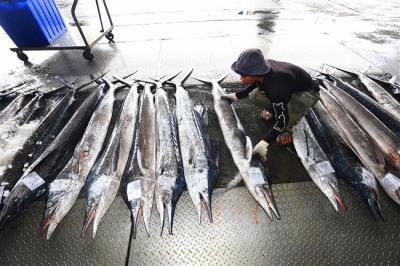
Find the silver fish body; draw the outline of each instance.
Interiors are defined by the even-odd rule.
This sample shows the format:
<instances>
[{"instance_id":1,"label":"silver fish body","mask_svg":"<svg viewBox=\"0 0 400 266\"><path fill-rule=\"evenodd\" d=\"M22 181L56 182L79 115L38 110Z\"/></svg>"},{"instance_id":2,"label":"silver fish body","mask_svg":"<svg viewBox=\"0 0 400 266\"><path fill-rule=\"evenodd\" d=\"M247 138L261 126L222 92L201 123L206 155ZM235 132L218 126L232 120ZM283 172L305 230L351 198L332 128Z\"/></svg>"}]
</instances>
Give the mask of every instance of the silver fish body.
<instances>
[{"instance_id":1,"label":"silver fish body","mask_svg":"<svg viewBox=\"0 0 400 266\"><path fill-rule=\"evenodd\" d=\"M358 77L363 85L364 85L378 103L389 112L399 120L400 120L400 104L393 96L377 83L367 76L361 73L358 73Z\"/></svg>"},{"instance_id":2,"label":"silver fish body","mask_svg":"<svg viewBox=\"0 0 400 266\"><path fill-rule=\"evenodd\" d=\"M295 126L293 134L293 143L300 159L303 165L311 178L317 186L326 196L334 207L337 212L339 208L346 211L345 203L342 198L335 172L326 155L319 145L308 123L305 118L302 118L299 123Z\"/></svg>"},{"instance_id":3,"label":"silver fish body","mask_svg":"<svg viewBox=\"0 0 400 266\"><path fill-rule=\"evenodd\" d=\"M321 87L320 94L320 99L332 117L335 124L339 129L338 133L343 140L354 152L363 163L376 177L380 177L384 175L384 169L385 163L383 154L379 149L375 147L374 143L364 131L353 119L330 93Z\"/></svg>"},{"instance_id":4,"label":"silver fish body","mask_svg":"<svg viewBox=\"0 0 400 266\"><path fill-rule=\"evenodd\" d=\"M388 161L394 166L398 169L400 169L400 138L397 136L378 119L370 112L353 98L345 92L339 89L331 83L327 81L324 81L324 84L328 89L330 93L335 96L346 110L358 123L370 137L383 153Z\"/></svg>"},{"instance_id":5,"label":"silver fish body","mask_svg":"<svg viewBox=\"0 0 400 266\"><path fill-rule=\"evenodd\" d=\"M178 83L176 83L176 91L175 95L176 99L176 111L178 126L179 138L179 142L182 158L185 179L190 197L197 211L199 222L201 221L202 203L203 201L207 209L210 222L212 221L211 198L212 184L216 177L214 176L210 167L208 154L207 151L208 145L206 137L202 131L201 121L196 113L188 92Z\"/></svg>"},{"instance_id":6,"label":"silver fish body","mask_svg":"<svg viewBox=\"0 0 400 266\"><path fill-rule=\"evenodd\" d=\"M157 209L160 216L161 232L163 231L165 209L167 211L169 228L169 233L172 234L173 210L175 208L176 202L173 200L178 197L183 191L183 186L179 185L183 182L183 176L181 164L182 159L180 153L178 141L178 131L174 114L169 102L167 93L161 86L156 89L155 98L157 133L157 177L155 197ZM178 186L182 189L177 189Z\"/></svg>"},{"instance_id":7,"label":"silver fish body","mask_svg":"<svg viewBox=\"0 0 400 266\"><path fill-rule=\"evenodd\" d=\"M137 84L133 84L124 101L122 108L106 149L100 161L99 166L93 178L89 179L87 184L88 190L86 197L86 216L82 232L82 236L86 231L93 220L93 237L95 237L99 224L104 215L111 205L117 195L122 176L125 170L130 152L133 145L136 126L136 122L138 110L138 101L139 97Z\"/></svg>"},{"instance_id":8,"label":"silver fish body","mask_svg":"<svg viewBox=\"0 0 400 266\"><path fill-rule=\"evenodd\" d=\"M34 201L45 192L45 189L49 183L53 181L62 170L68 162L73 154L75 146L79 141L89 121L98 102L102 96L101 90L96 90L88 96L75 112L70 120L50 145L25 171L8 196L4 201L4 205L0 213L0 229L5 227L12 219L22 212Z\"/></svg>"},{"instance_id":9,"label":"silver fish body","mask_svg":"<svg viewBox=\"0 0 400 266\"><path fill-rule=\"evenodd\" d=\"M136 139L137 146L135 152L134 163L137 167L134 172L130 173L135 175L132 182L127 187L128 200L131 206L131 213L134 213L133 222L135 225L142 214L147 233L149 234L149 224L153 205L156 179L156 124L154 95L151 91L151 84L146 84L140 100L140 107L138 117L138 125ZM132 186L136 186L133 190L138 196L130 197Z\"/></svg>"},{"instance_id":10,"label":"silver fish body","mask_svg":"<svg viewBox=\"0 0 400 266\"><path fill-rule=\"evenodd\" d=\"M324 107L321 102L317 102L306 115L307 120L316 138L329 159L338 176L343 177L354 189L358 191L360 195L368 205L373 215L379 219L383 219L382 211L379 202L379 192L377 183L375 178L371 172L367 170L351 149L347 147L347 146L340 137L338 131L328 112Z\"/></svg>"},{"instance_id":11,"label":"silver fish body","mask_svg":"<svg viewBox=\"0 0 400 266\"><path fill-rule=\"evenodd\" d=\"M19 110L23 107L24 97L23 95L18 95L13 101L7 105L7 107L0 112L0 123L2 123L14 116Z\"/></svg>"},{"instance_id":12,"label":"silver fish body","mask_svg":"<svg viewBox=\"0 0 400 266\"><path fill-rule=\"evenodd\" d=\"M228 100L220 97L225 94L218 82L224 78L218 79L220 80L207 81L200 79L199 80L211 84L214 103L214 109L217 115L220 127L226 144L232 156L234 162L249 191L253 197L260 205L264 210L271 221L273 217L270 210L270 205L266 198L265 193L258 193L262 188L252 177L250 170L250 164L252 157L253 146L249 137L245 133L242 125L234 109ZM279 215L275 218L279 219Z\"/></svg>"},{"instance_id":13,"label":"silver fish body","mask_svg":"<svg viewBox=\"0 0 400 266\"><path fill-rule=\"evenodd\" d=\"M389 172L390 173L385 172L385 162L383 153L353 119L349 115L331 94L324 89L320 89L320 96L324 105L332 116L335 125L339 128L338 132L343 140L353 151L365 166L372 172L386 192L396 203L400 204L400 179L396 176Z\"/></svg>"},{"instance_id":14,"label":"silver fish body","mask_svg":"<svg viewBox=\"0 0 400 266\"><path fill-rule=\"evenodd\" d=\"M79 144L75 147L74 154L66 166L49 186L48 198L46 206L45 216L42 222L41 231L47 230L47 239L49 239L52 233L58 224L70 210L75 202L81 190L85 183L86 179L102 148L112 115L115 96L114 97L115 87L108 82L109 88L101 102L97 106L90 120Z\"/></svg>"}]
</instances>

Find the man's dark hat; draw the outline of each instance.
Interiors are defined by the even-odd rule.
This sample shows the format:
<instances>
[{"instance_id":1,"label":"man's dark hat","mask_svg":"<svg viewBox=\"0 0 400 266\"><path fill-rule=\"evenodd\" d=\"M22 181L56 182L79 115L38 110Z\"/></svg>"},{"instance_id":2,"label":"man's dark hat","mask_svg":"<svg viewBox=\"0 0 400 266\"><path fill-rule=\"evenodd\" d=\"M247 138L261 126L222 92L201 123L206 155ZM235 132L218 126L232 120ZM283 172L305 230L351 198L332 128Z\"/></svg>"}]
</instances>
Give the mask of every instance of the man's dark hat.
<instances>
[{"instance_id":1,"label":"man's dark hat","mask_svg":"<svg viewBox=\"0 0 400 266\"><path fill-rule=\"evenodd\" d=\"M231 69L240 75L249 76L260 76L268 73L271 68L267 63L264 58L262 51L260 49L252 48L244 51L240 54L237 60L232 64Z\"/></svg>"}]
</instances>

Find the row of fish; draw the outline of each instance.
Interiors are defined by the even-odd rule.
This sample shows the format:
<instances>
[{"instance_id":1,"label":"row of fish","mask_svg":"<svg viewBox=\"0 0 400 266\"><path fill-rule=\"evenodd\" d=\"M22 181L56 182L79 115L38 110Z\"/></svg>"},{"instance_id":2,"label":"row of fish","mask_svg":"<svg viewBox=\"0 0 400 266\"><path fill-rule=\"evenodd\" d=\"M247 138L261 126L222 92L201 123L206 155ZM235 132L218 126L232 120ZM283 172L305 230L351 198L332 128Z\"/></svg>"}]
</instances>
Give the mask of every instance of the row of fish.
<instances>
[{"instance_id":1,"label":"row of fish","mask_svg":"<svg viewBox=\"0 0 400 266\"><path fill-rule=\"evenodd\" d=\"M146 231L149 235L149 223L154 200L159 214L162 234L165 222L168 218L168 231L172 234L172 225L177 202L186 185L197 212L200 223L203 205L212 223L211 201L214 186L219 174L219 141L210 138L207 128L207 110L204 105L194 105L191 100L187 91L182 85L192 72L190 72L181 80L170 82L179 74L157 80L138 80L132 83L123 78L115 77L114 83L104 79L100 80L101 76L78 88L66 83L70 90L39 123L32 134L28 135L24 144L9 160L9 167L0 174L1 196L0 228L4 228L15 217L42 195L46 195L46 209L39 232L49 238L55 229L72 207L81 192L82 188L86 188L86 213L81 234L83 236L93 222L93 237L104 215L110 206L120 189L130 211L134 238L136 233L138 222L142 216ZM272 219L271 211L279 218L274 202L268 174L261 163L251 162L252 143L246 135L231 104L220 96L224 93L217 81L209 83L213 85L214 107L217 113L223 134L239 172L239 177L243 178L252 195L265 210L268 216ZM119 111L115 115L115 91L119 89L113 84L119 82L130 88ZM82 103L76 103L75 99L78 91L93 81L99 82ZM172 102L163 85L168 82L175 87L175 96ZM10 117L18 116L23 110L37 101L34 97L30 102ZM151 92L154 85L155 93Z\"/></svg>"},{"instance_id":2,"label":"row of fish","mask_svg":"<svg viewBox=\"0 0 400 266\"><path fill-rule=\"evenodd\" d=\"M294 145L299 156L310 176L336 209L347 210L346 205L338 185L336 174L344 179L356 190L369 206L371 211L376 218L384 219L379 202L379 193L377 181L385 191L396 203L400 204L400 180L397 176L400 169L400 145L399 132L400 120L398 116L400 109L400 105L393 96L376 82L362 73L353 73L370 93L371 97L342 80L338 77L324 71L319 73L318 77L321 85L320 94L320 101L316 103L296 127L294 134Z\"/></svg>"}]
</instances>

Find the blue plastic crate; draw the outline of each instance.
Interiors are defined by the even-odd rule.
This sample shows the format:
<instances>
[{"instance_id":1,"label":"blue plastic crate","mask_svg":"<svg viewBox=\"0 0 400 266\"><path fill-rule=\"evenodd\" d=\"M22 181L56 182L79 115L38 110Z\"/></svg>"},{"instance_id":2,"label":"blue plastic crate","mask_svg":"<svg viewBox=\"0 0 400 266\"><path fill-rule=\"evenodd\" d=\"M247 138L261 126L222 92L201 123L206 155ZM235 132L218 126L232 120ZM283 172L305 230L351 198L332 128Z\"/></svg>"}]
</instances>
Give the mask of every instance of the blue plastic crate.
<instances>
[{"instance_id":1,"label":"blue plastic crate","mask_svg":"<svg viewBox=\"0 0 400 266\"><path fill-rule=\"evenodd\" d=\"M16 45L18 47L39 47L48 45L52 43L66 31L66 26L56 5L54 0L12 0L8 1L0 0L0 24Z\"/></svg>"}]
</instances>

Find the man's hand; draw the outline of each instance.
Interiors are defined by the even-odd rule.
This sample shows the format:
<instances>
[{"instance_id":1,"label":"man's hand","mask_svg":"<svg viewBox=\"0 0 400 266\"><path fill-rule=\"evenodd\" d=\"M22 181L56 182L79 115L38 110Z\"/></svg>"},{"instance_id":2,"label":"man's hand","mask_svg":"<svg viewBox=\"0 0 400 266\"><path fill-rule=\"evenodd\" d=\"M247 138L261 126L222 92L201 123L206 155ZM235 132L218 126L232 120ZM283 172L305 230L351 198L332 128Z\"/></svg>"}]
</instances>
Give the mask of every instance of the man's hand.
<instances>
[{"instance_id":1,"label":"man's hand","mask_svg":"<svg viewBox=\"0 0 400 266\"><path fill-rule=\"evenodd\" d=\"M280 135L279 135L276 140L277 143L284 145L290 144L292 141L292 135L288 133L284 133Z\"/></svg>"},{"instance_id":2,"label":"man's hand","mask_svg":"<svg viewBox=\"0 0 400 266\"><path fill-rule=\"evenodd\" d=\"M228 93L230 94L225 94L221 95L221 98L228 100L230 102L234 102L239 100L236 95L236 93Z\"/></svg>"},{"instance_id":3,"label":"man's hand","mask_svg":"<svg viewBox=\"0 0 400 266\"><path fill-rule=\"evenodd\" d=\"M267 121L272 119L273 115L272 113L266 110L263 110L260 115L260 116L262 119Z\"/></svg>"},{"instance_id":4,"label":"man's hand","mask_svg":"<svg viewBox=\"0 0 400 266\"><path fill-rule=\"evenodd\" d=\"M263 162L265 162L267 159L267 154L269 143L264 140L262 140L257 143L258 144L254 147L253 151L253 155L258 155Z\"/></svg>"}]
</instances>

